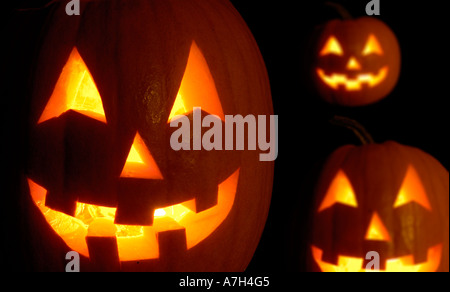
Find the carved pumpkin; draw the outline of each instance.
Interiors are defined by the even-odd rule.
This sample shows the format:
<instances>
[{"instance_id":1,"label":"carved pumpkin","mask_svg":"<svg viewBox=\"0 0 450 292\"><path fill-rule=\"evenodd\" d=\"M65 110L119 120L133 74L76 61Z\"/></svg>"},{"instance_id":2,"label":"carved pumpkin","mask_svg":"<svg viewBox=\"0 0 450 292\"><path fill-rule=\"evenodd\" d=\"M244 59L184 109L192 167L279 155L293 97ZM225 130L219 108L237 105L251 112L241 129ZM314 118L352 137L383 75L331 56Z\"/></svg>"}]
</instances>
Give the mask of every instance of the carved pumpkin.
<instances>
[{"instance_id":1,"label":"carved pumpkin","mask_svg":"<svg viewBox=\"0 0 450 292\"><path fill-rule=\"evenodd\" d=\"M364 17L359 19L341 20L333 20L324 25L319 34L316 51L314 51L313 77L318 92L323 99L329 103L347 106L360 106L372 104L386 97L393 89L397 83L400 71L401 58L399 44L392 30L381 21L374 18Z\"/></svg>"},{"instance_id":2,"label":"carved pumpkin","mask_svg":"<svg viewBox=\"0 0 450 292\"><path fill-rule=\"evenodd\" d=\"M30 139L27 180L32 200L41 212L30 219L38 230L51 229L52 237L38 239L62 258L69 249L79 252L83 259L82 270L207 271L243 271L253 256L266 220L270 201L274 163L260 163L258 154L253 151L172 151L169 141L172 131L168 123L178 115L192 116L193 107L201 107L205 114L215 115L221 123L226 115L273 115L267 72L255 42L240 16L228 1L149 1L81 1L82 17L66 17L63 2L54 11L41 51L35 75L35 87L30 119Z\"/></svg>"},{"instance_id":3,"label":"carved pumpkin","mask_svg":"<svg viewBox=\"0 0 450 292\"><path fill-rule=\"evenodd\" d=\"M368 263L366 256L369 251L377 251L380 256L380 271L424 272L449 271L449 173L439 162L429 155L418 149L401 145L394 142L388 142L383 144L369 144L361 147L351 146L344 146L331 155L322 172L317 189L312 240L310 248L315 270L328 272L365 271Z\"/></svg>"}]
</instances>

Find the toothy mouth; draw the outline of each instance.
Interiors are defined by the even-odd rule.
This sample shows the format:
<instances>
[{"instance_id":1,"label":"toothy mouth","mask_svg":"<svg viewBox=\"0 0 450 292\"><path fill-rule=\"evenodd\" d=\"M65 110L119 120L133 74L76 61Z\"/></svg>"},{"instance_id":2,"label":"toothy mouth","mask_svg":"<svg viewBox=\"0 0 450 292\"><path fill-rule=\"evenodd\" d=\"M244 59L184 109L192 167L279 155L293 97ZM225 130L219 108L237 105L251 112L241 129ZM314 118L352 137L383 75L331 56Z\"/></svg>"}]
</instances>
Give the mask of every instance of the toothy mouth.
<instances>
[{"instance_id":1,"label":"toothy mouth","mask_svg":"<svg viewBox=\"0 0 450 292\"><path fill-rule=\"evenodd\" d=\"M440 265L443 245L440 244L428 249L428 259L425 263L416 264L413 255L410 255L392 259L388 259L386 262L386 266L384 270L380 270L380 272L433 272L437 271ZM366 270L363 265L365 260L362 258L351 257L339 255L337 265L326 262L322 260L323 254L323 250L312 245L312 254L315 261L323 272L362 272L373 271L371 270Z\"/></svg>"},{"instance_id":2,"label":"toothy mouth","mask_svg":"<svg viewBox=\"0 0 450 292\"><path fill-rule=\"evenodd\" d=\"M390 69L386 65L376 74L367 73L358 75L354 78L350 78L345 74L339 74L335 73L330 75L327 75L324 70L319 68L316 70L319 77L324 83L335 90L337 90L341 87L348 91L361 91L365 83L369 88L373 88L383 82L386 78Z\"/></svg>"},{"instance_id":3,"label":"toothy mouth","mask_svg":"<svg viewBox=\"0 0 450 292\"><path fill-rule=\"evenodd\" d=\"M239 169L219 185L218 192L218 202L216 206L199 213L195 211L196 201L195 199L171 206L155 210L153 215L154 219L152 226L135 226L114 224L114 220L117 209L81 203L77 203L76 215L73 217L51 209L45 205L47 190L30 179L28 181L31 195L34 203L38 207L48 223L71 249L89 258L89 251L86 239L90 237L109 237L116 238L119 257L121 261L131 261L155 259L159 258L159 247L158 234L167 231L185 230L186 240L186 249L190 249L198 244L214 232L228 216L234 204L239 176Z\"/></svg>"}]
</instances>

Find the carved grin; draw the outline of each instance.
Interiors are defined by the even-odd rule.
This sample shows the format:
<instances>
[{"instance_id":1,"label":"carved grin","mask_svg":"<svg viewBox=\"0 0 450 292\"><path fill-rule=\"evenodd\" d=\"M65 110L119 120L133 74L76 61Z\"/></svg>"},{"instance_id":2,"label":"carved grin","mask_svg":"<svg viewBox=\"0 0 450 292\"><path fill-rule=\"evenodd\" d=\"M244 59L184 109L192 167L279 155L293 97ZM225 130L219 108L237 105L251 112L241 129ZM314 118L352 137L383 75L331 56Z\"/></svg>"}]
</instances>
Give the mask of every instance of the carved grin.
<instances>
[{"instance_id":1,"label":"carved grin","mask_svg":"<svg viewBox=\"0 0 450 292\"><path fill-rule=\"evenodd\" d=\"M428 260L423 263L416 264L413 255L405 256L393 259L388 259L386 263L386 269L380 272L435 272L439 267L442 254L443 245L440 244L428 249ZM363 258L350 257L341 255L338 258L337 266L322 260L323 250L312 245L312 253L315 261L323 272L366 272L363 266L364 260Z\"/></svg>"},{"instance_id":2,"label":"carved grin","mask_svg":"<svg viewBox=\"0 0 450 292\"><path fill-rule=\"evenodd\" d=\"M340 86L344 87L348 91L359 91L363 89L363 84L367 84L371 88L372 88L382 83L386 78L390 69L386 66L381 68L377 74L365 73L367 74L359 74L356 78L350 79L347 75L343 74L339 74L335 73L331 75L327 75L324 70L319 68L316 70L319 77L324 83L335 90L338 90Z\"/></svg>"},{"instance_id":3,"label":"carved grin","mask_svg":"<svg viewBox=\"0 0 450 292\"><path fill-rule=\"evenodd\" d=\"M75 217L53 210L45 206L47 190L28 178L28 182L32 199L54 231L58 234L71 249L78 252L84 256L89 257L88 245L86 241L87 237L116 237L118 252L121 261L149 260L159 258L159 250L158 233L167 231L180 230L185 230L187 249L191 249L214 232L227 217L233 207L239 178L239 169L218 186L218 205L199 213L195 212L196 199L179 204L155 210L154 215L154 221L152 226L134 226L114 224L116 208L112 208L78 203Z\"/></svg>"}]
</instances>

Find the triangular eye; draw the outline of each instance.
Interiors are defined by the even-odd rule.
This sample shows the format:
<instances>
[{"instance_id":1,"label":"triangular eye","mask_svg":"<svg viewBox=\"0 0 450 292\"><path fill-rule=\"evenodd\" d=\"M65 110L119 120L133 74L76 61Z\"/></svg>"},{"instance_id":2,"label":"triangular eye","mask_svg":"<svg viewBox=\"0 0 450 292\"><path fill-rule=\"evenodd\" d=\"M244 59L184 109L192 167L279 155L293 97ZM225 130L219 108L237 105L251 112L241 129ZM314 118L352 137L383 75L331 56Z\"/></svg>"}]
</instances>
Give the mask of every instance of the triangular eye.
<instances>
[{"instance_id":1,"label":"triangular eye","mask_svg":"<svg viewBox=\"0 0 450 292\"><path fill-rule=\"evenodd\" d=\"M432 210L429 200L424 187L420 178L415 168L411 164L408 168L407 172L401 187L398 195L394 204L394 208L400 207L412 202L416 202L422 206L426 209L430 211Z\"/></svg>"},{"instance_id":2,"label":"triangular eye","mask_svg":"<svg viewBox=\"0 0 450 292\"><path fill-rule=\"evenodd\" d=\"M384 52L378 40L375 35L372 34L370 35L362 54L364 55L362 56L367 56L373 54L379 55L383 55L385 53Z\"/></svg>"},{"instance_id":3,"label":"triangular eye","mask_svg":"<svg viewBox=\"0 0 450 292\"><path fill-rule=\"evenodd\" d=\"M331 36L328 40L327 42L320 53L320 56L324 56L332 54L340 56L343 56L344 53L342 48L338 40L333 36Z\"/></svg>"},{"instance_id":4,"label":"triangular eye","mask_svg":"<svg viewBox=\"0 0 450 292\"><path fill-rule=\"evenodd\" d=\"M125 178L153 179L162 181L163 177L153 157L138 132L136 135L120 177Z\"/></svg>"},{"instance_id":5,"label":"triangular eye","mask_svg":"<svg viewBox=\"0 0 450 292\"><path fill-rule=\"evenodd\" d=\"M195 42L192 43L187 65L181 85L169 117L168 122L169 122L177 116L187 114L193 111L194 107L201 107L202 110L212 115L215 115L219 117L224 121L225 119L222 107L213 78L205 58Z\"/></svg>"},{"instance_id":6,"label":"triangular eye","mask_svg":"<svg viewBox=\"0 0 450 292\"><path fill-rule=\"evenodd\" d=\"M106 118L101 98L99 92L90 72L76 48L74 48L57 82L53 92L37 124L42 123L53 118L58 117L69 110L73 110L89 117L100 121L106 124Z\"/></svg>"},{"instance_id":7,"label":"triangular eye","mask_svg":"<svg viewBox=\"0 0 450 292\"><path fill-rule=\"evenodd\" d=\"M358 207L358 206L354 190L348 178L344 172L340 170L332 182L328 190L326 195L319 208L319 212L331 207L335 204L338 203L352 207Z\"/></svg>"}]
</instances>

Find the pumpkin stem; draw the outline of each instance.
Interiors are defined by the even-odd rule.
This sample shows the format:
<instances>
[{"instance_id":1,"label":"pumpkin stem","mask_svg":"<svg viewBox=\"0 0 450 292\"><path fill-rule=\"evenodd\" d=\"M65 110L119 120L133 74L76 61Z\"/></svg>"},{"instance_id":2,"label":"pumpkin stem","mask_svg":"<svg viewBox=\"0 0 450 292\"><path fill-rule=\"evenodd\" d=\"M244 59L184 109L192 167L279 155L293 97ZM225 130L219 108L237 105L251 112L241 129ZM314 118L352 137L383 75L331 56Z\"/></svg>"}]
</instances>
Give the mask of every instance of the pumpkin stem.
<instances>
[{"instance_id":1,"label":"pumpkin stem","mask_svg":"<svg viewBox=\"0 0 450 292\"><path fill-rule=\"evenodd\" d=\"M356 121L349 118L339 116L335 116L329 121L334 125L342 127L345 127L353 131L355 135L359 138L363 145L371 144L375 143L373 138L368 132L361 124Z\"/></svg>"},{"instance_id":2,"label":"pumpkin stem","mask_svg":"<svg viewBox=\"0 0 450 292\"><path fill-rule=\"evenodd\" d=\"M339 13L343 20L349 20L353 19L352 15L350 13L345 7L340 4L332 2L325 2L325 5L329 6L333 8Z\"/></svg>"}]
</instances>

